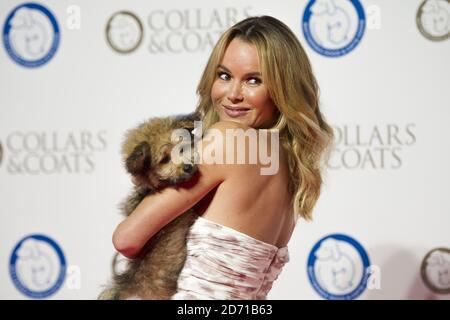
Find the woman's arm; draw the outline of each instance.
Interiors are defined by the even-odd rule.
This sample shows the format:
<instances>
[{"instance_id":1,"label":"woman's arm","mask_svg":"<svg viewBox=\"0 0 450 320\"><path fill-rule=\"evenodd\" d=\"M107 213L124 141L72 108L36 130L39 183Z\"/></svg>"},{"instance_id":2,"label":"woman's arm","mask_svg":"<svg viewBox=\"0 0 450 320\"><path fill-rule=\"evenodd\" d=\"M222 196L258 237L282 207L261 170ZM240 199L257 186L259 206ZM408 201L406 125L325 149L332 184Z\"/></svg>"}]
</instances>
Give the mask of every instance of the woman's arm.
<instances>
[{"instance_id":1,"label":"woman's arm","mask_svg":"<svg viewBox=\"0 0 450 320\"><path fill-rule=\"evenodd\" d=\"M205 196L206 194L221 182L217 175L211 175L210 172L206 173L205 170L201 170L201 175L194 186L175 189L171 187L165 188L162 192L145 197L128 218L119 224L113 235L113 243L116 249L124 255L130 258L136 256L148 240L162 228L178 216L189 209Z\"/></svg>"},{"instance_id":2,"label":"woman's arm","mask_svg":"<svg viewBox=\"0 0 450 320\"><path fill-rule=\"evenodd\" d=\"M118 225L113 235L113 243L117 251L130 258L135 257L140 251L149 239L167 224L193 206L205 196L210 191L225 179L226 171L225 167L219 164L214 164L202 163L198 164L199 174L191 182L183 184L180 188L176 189L172 187L165 188L162 192L150 195L144 198L131 215ZM215 145L223 146L221 141L214 140L212 141L202 141L198 142L199 150L213 149ZM224 125L219 123L213 127L221 129Z\"/></svg>"}]
</instances>

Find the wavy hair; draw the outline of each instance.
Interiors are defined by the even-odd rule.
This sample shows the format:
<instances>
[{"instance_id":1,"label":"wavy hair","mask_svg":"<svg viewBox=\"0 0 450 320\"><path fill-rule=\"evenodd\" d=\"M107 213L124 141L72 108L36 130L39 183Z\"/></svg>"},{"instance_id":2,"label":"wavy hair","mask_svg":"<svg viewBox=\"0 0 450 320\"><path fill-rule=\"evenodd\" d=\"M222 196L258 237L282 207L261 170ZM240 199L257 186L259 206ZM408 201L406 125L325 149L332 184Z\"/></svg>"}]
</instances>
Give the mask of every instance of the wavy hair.
<instances>
[{"instance_id":1,"label":"wavy hair","mask_svg":"<svg viewBox=\"0 0 450 320\"><path fill-rule=\"evenodd\" d=\"M197 110L202 115L204 131L220 119L213 106L211 91L216 75L217 69L222 60L227 47L235 37L257 47L262 79L268 89L269 95L279 111L278 121L271 129L278 129L280 134L280 143L287 154L289 168L291 175L289 183L289 189L292 195L293 210L296 218L302 217L308 220L312 219L312 211L319 197L323 180L322 173L325 163L329 158L334 136L331 126L327 124L319 108L319 89L308 58L295 34L282 22L270 16L248 17L236 24L223 33L213 49L198 85L197 92L199 99Z\"/></svg>"}]
</instances>

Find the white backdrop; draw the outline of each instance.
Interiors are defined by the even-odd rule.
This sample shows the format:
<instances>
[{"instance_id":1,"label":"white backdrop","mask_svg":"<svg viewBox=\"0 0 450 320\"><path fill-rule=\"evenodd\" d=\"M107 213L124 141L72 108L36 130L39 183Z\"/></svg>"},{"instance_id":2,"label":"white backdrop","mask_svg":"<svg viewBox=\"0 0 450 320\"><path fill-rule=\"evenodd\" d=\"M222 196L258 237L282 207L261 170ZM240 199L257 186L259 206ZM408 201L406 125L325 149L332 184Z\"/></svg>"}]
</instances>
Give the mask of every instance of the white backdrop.
<instances>
[{"instance_id":1,"label":"white backdrop","mask_svg":"<svg viewBox=\"0 0 450 320\"><path fill-rule=\"evenodd\" d=\"M365 12L364 33L354 50L338 57L328 57L313 50L301 28L304 13L309 1L84 1L53 0L38 3L49 10L59 26L59 43L53 55L49 49L56 36L47 17L39 9L16 10L15 20L9 15L26 2L4 0L0 2L3 47L0 49L0 299L94 299L109 278L114 250L110 236L122 218L117 207L132 186L121 164L119 152L123 133L145 118L193 111L198 97L194 93L212 46L224 29L250 15L271 14L291 27L309 55L321 89L322 111L336 130L337 144L326 175L323 193L314 211L314 222L300 222L289 245L290 259L269 295L269 299L323 299L308 276L308 258L320 240L329 235L343 234L345 239L356 239L370 260L368 284L354 294L364 264L351 244L334 235L332 244L345 270L344 259L349 261L353 274L347 269L332 289L333 279L316 270L315 276L330 295L362 299L449 299L450 278L433 270L425 280L421 277L421 262L432 249L443 248L433 262L438 270L450 270L450 201L448 196L450 154L448 138L450 136L450 21L440 21L448 39L435 39L420 32L416 19L423 0L397 1L379 0L334 2L349 12L353 3L359 2ZM107 22L118 11L131 11L143 25L142 43L130 53L119 53L107 43ZM8 51L8 42L16 51L16 58L44 57L47 52L48 62L32 67L14 60L14 53ZM439 15L449 3L445 0L427 5ZM120 20L108 39L120 46ZM128 24L128 40L140 34L136 24ZM439 283L447 294L431 289L424 282ZM420 25L430 32L432 23L423 18ZM45 239L54 240L60 252ZM31 19L28 10L38 10ZM5 24L13 22L9 33Z\"/></svg>"}]
</instances>

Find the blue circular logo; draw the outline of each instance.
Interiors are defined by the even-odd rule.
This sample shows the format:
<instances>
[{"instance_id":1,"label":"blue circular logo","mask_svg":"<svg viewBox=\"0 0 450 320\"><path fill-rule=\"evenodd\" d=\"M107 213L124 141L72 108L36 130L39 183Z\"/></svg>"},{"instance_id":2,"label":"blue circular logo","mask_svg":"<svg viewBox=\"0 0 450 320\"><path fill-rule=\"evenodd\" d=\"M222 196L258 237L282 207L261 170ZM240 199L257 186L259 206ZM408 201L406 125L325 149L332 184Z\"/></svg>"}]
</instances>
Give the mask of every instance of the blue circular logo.
<instances>
[{"instance_id":1,"label":"blue circular logo","mask_svg":"<svg viewBox=\"0 0 450 320\"><path fill-rule=\"evenodd\" d=\"M43 235L35 234L23 238L15 247L11 255L9 269L12 280L17 289L27 296L34 298L45 298L53 294L60 288L64 281L66 273L66 263L64 255L62 251L55 241Z\"/></svg>"},{"instance_id":2,"label":"blue circular logo","mask_svg":"<svg viewBox=\"0 0 450 320\"><path fill-rule=\"evenodd\" d=\"M10 57L17 63L23 66L31 68L40 66L46 63L53 57L57 50L60 39L60 33L57 21L53 15L48 9L41 5L36 3L28 3L17 6L8 16L3 27L3 40L5 48Z\"/></svg>"},{"instance_id":3,"label":"blue circular logo","mask_svg":"<svg viewBox=\"0 0 450 320\"><path fill-rule=\"evenodd\" d=\"M360 295L366 288L369 275L369 269L370 264L368 256L363 247L355 240L348 236L340 234L335 234L324 237L317 242L310 253L308 260L308 276L311 283L314 288L323 298L337 300L354 299Z\"/></svg>"},{"instance_id":4,"label":"blue circular logo","mask_svg":"<svg viewBox=\"0 0 450 320\"><path fill-rule=\"evenodd\" d=\"M344 55L353 50L361 40L364 34L366 23L364 10L361 4L358 0L310 0L304 11L302 23L303 32L306 40L313 50L322 55L330 57L336 57Z\"/></svg>"}]
</instances>

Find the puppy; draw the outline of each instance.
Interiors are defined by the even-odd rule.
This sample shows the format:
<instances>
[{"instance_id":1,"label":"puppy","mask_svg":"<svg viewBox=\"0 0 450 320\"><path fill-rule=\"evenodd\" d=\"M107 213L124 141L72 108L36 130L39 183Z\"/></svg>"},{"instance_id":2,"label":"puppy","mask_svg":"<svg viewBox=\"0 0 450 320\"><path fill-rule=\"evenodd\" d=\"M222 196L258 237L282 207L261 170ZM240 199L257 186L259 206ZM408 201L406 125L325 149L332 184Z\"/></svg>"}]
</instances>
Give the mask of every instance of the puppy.
<instances>
[{"instance_id":1,"label":"puppy","mask_svg":"<svg viewBox=\"0 0 450 320\"><path fill-rule=\"evenodd\" d=\"M134 210L144 197L158 192L167 187L178 187L183 183L194 181L197 171L192 152L188 159L179 164L174 163L171 158L171 151L178 142L171 141L172 132L176 129L187 129L190 133L194 128L194 120L200 120L200 114L194 113L188 115L175 117L155 118L143 123L136 128L127 132L122 148L122 153L127 171L132 175L135 186L133 191L121 205L122 212L127 216ZM100 294L99 299L149 299L153 300L168 299L176 292L178 278L186 258L186 237L189 229L197 217L194 209L190 209L175 219L163 228L149 240L137 258L129 260L125 271L119 274L115 274L111 284ZM192 144L195 141L191 135Z\"/></svg>"}]
</instances>

